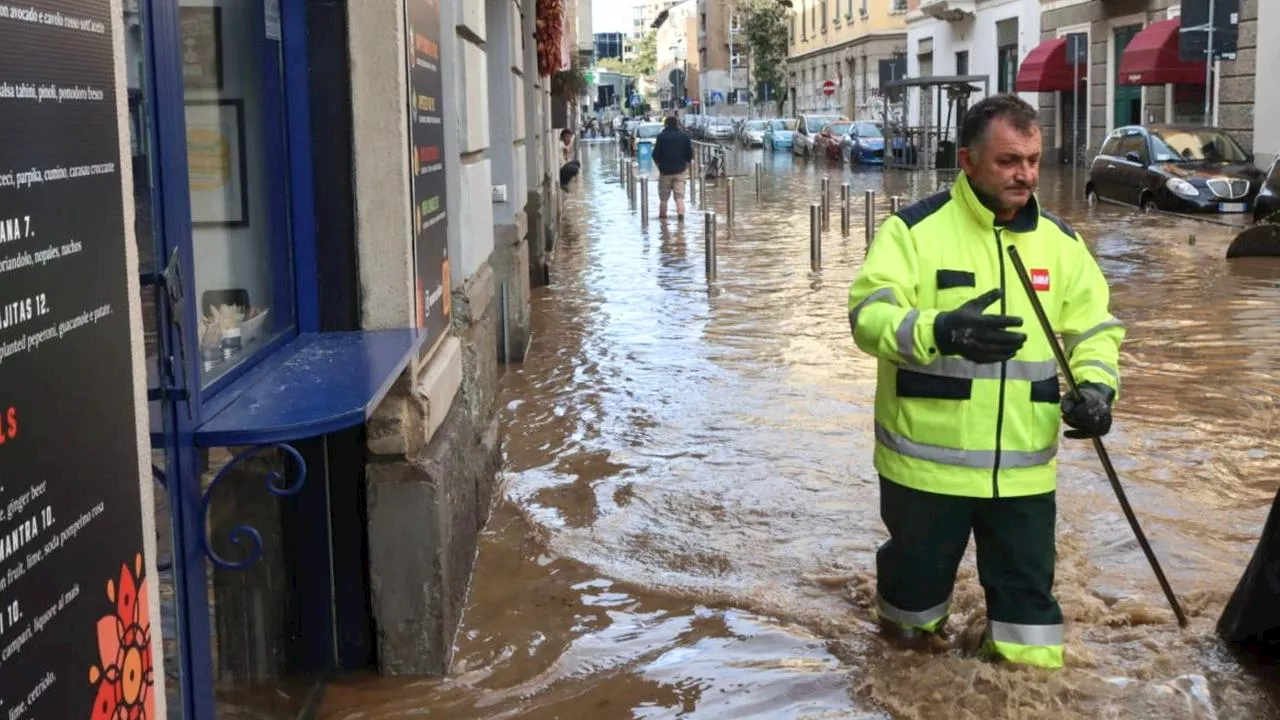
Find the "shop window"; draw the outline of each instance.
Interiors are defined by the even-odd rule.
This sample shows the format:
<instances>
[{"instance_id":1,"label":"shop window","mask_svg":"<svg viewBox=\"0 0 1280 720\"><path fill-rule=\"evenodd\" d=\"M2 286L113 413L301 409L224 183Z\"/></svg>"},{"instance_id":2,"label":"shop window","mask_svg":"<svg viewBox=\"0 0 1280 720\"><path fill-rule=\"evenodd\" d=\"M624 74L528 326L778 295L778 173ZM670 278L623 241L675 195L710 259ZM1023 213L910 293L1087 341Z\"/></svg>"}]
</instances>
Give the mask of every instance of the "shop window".
<instances>
[{"instance_id":1,"label":"shop window","mask_svg":"<svg viewBox=\"0 0 1280 720\"><path fill-rule=\"evenodd\" d=\"M196 299L199 311L197 335L202 371L202 385L206 386L266 346L275 337L294 326L293 282L288 220L285 211L288 191L283 134L279 42L263 42L280 28L263 25L260 6L249 0L224 0L219 4L184 2L179 7L183 49L184 97Z\"/></svg>"}]
</instances>

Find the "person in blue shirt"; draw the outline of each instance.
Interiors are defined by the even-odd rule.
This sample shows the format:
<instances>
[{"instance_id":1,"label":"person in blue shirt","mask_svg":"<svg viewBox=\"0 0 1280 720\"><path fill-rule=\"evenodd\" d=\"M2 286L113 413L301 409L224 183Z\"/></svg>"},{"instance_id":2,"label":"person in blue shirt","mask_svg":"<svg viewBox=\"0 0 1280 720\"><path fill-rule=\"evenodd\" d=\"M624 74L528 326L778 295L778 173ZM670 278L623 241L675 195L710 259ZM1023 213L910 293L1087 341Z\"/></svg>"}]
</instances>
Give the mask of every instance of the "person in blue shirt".
<instances>
[{"instance_id":1,"label":"person in blue shirt","mask_svg":"<svg viewBox=\"0 0 1280 720\"><path fill-rule=\"evenodd\" d=\"M693 158L693 148L691 139L680 127L678 119L674 116L669 116L664 120L665 128L656 138L652 154L652 159L660 174L658 185L659 198L658 219L667 218L667 206L669 197L674 194L678 217L683 221L685 209L684 197L685 189L685 176L689 164Z\"/></svg>"}]
</instances>

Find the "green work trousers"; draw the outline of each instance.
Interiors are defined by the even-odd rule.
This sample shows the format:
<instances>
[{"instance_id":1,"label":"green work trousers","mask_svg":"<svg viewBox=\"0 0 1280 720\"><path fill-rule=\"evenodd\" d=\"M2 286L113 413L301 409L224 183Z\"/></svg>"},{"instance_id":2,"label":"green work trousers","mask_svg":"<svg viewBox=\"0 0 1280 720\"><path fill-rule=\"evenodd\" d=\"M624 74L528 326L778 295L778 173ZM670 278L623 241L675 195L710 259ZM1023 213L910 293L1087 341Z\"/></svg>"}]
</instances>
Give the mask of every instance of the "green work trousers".
<instances>
[{"instance_id":1,"label":"green work trousers","mask_svg":"<svg viewBox=\"0 0 1280 720\"><path fill-rule=\"evenodd\" d=\"M881 516L891 536L877 551L877 608L880 618L904 629L931 632L937 630L947 618L956 574L972 532L976 541L978 574L985 593L988 621L985 649L1010 662L1045 667L1063 666L1063 617L1051 590L1054 581L1056 501L1054 493L1022 497L989 499L935 494L912 489L881 476Z\"/></svg>"}]
</instances>

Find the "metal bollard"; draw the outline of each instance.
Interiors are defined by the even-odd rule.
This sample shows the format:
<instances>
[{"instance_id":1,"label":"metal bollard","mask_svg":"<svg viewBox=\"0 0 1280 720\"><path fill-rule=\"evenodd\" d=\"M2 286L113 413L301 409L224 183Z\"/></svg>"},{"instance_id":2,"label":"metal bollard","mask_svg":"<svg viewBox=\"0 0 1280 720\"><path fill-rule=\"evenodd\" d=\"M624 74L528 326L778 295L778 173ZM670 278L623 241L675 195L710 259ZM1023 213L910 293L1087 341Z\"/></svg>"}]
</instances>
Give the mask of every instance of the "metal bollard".
<instances>
[{"instance_id":1,"label":"metal bollard","mask_svg":"<svg viewBox=\"0 0 1280 720\"><path fill-rule=\"evenodd\" d=\"M821 180L821 200L822 222L822 229L826 230L829 229L830 208L830 181L828 176L823 176Z\"/></svg>"},{"instance_id":2,"label":"metal bollard","mask_svg":"<svg viewBox=\"0 0 1280 720\"><path fill-rule=\"evenodd\" d=\"M734 188L735 182L734 178L728 178L726 184L727 222L728 227L731 231L733 223L735 212Z\"/></svg>"},{"instance_id":3,"label":"metal bollard","mask_svg":"<svg viewBox=\"0 0 1280 720\"><path fill-rule=\"evenodd\" d=\"M716 216L714 212L708 210L704 215L705 268L706 280L711 281L716 280L716 267L717 263L716 250Z\"/></svg>"},{"instance_id":4,"label":"metal bollard","mask_svg":"<svg viewBox=\"0 0 1280 720\"><path fill-rule=\"evenodd\" d=\"M865 190L865 210L866 214L865 223L865 241L868 248L872 241L875 230L875 216L876 192L871 189Z\"/></svg>"},{"instance_id":5,"label":"metal bollard","mask_svg":"<svg viewBox=\"0 0 1280 720\"><path fill-rule=\"evenodd\" d=\"M845 238L849 237L850 233L851 214L850 199L851 189L849 183L842 183L841 188L841 236Z\"/></svg>"},{"instance_id":6,"label":"metal bollard","mask_svg":"<svg viewBox=\"0 0 1280 720\"><path fill-rule=\"evenodd\" d=\"M648 187L648 181L647 177L641 176L639 179L640 183L641 215L641 223L642 227L648 227L648 200L649 196Z\"/></svg>"},{"instance_id":7,"label":"metal bollard","mask_svg":"<svg viewBox=\"0 0 1280 720\"><path fill-rule=\"evenodd\" d=\"M897 214L901 208L903 197L894 195L890 197L890 214Z\"/></svg>"},{"instance_id":8,"label":"metal bollard","mask_svg":"<svg viewBox=\"0 0 1280 720\"><path fill-rule=\"evenodd\" d=\"M700 174L697 181L698 183L698 196L701 206L705 209L708 205L706 194L706 181L704 176Z\"/></svg>"},{"instance_id":9,"label":"metal bollard","mask_svg":"<svg viewBox=\"0 0 1280 720\"><path fill-rule=\"evenodd\" d=\"M821 217L822 207L821 203L812 203L810 207L810 242L811 270L816 271L821 270Z\"/></svg>"},{"instance_id":10,"label":"metal bollard","mask_svg":"<svg viewBox=\"0 0 1280 720\"><path fill-rule=\"evenodd\" d=\"M757 201L762 200L762 163L758 162L755 165L755 192Z\"/></svg>"}]
</instances>

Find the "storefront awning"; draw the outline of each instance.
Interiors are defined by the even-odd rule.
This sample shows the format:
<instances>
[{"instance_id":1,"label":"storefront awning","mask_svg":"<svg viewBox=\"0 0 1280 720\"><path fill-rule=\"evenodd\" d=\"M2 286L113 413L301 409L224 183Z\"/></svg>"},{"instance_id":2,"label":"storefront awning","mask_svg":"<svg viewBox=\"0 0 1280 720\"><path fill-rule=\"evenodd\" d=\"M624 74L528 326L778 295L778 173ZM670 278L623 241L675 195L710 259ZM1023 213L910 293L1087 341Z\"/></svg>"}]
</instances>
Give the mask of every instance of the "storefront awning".
<instances>
[{"instance_id":1,"label":"storefront awning","mask_svg":"<svg viewBox=\"0 0 1280 720\"><path fill-rule=\"evenodd\" d=\"M1075 86L1073 79L1073 66L1067 62L1067 38L1063 37L1045 41L1033 49L1023 61L1017 75L1015 87L1017 92L1040 92L1071 91ZM1084 65L1078 65L1078 72L1082 78L1086 73L1088 68Z\"/></svg>"},{"instance_id":2,"label":"storefront awning","mask_svg":"<svg viewBox=\"0 0 1280 720\"><path fill-rule=\"evenodd\" d=\"M1122 53L1117 80L1119 85L1159 85L1168 83L1204 85L1205 80L1205 69L1202 63L1182 61L1179 57L1179 36L1180 20L1176 18L1152 23L1135 35Z\"/></svg>"}]
</instances>

